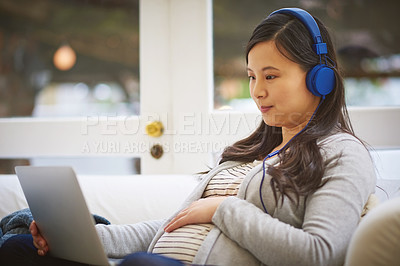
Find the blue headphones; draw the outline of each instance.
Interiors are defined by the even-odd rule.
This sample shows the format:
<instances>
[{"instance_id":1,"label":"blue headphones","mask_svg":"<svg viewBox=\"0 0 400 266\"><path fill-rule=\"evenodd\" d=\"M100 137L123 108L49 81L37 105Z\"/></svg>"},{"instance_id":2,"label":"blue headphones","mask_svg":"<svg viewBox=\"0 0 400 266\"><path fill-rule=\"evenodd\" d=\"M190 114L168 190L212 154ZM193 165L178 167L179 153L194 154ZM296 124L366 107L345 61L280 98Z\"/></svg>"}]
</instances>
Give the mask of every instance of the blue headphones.
<instances>
[{"instance_id":1,"label":"blue headphones","mask_svg":"<svg viewBox=\"0 0 400 266\"><path fill-rule=\"evenodd\" d=\"M284 14L288 14L294 16L302 22L306 26L312 37L314 42L313 49L316 54L320 56L320 63L314 67L307 73L306 82L308 90L313 94L319 97L325 98L325 95L327 95L335 88L336 82L334 70L326 64L327 59L331 60L326 56L327 52L327 45L323 41L317 24L313 17L307 12L299 8L285 8L272 12L268 17L279 13ZM322 63L322 55L324 55L325 60L325 64Z\"/></svg>"},{"instance_id":2,"label":"blue headphones","mask_svg":"<svg viewBox=\"0 0 400 266\"><path fill-rule=\"evenodd\" d=\"M315 110L311 118L303 129L296 134L292 139L287 142L283 148L267 155L263 161L263 175L260 184L259 191L259 195L261 203L265 212L268 213L262 197L262 188L265 177L265 161L269 158L273 157L286 147L291 141L293 139L307 128L326 96L335 88L336 82L334 70L326 64L329 59L327 56L327 45L323 41L317 24L313 17L307 12L298 8L284 8L273 12L266 18L279 13L292 15L299 19L307 28L314 40L313 49L320 58L320 63L308 71L306 78L306 84L309 91L313 94L319 97L323 97ZM324 55L325 60L325 64L322 63L322 55Z\"/></svg>"}]
</instances>

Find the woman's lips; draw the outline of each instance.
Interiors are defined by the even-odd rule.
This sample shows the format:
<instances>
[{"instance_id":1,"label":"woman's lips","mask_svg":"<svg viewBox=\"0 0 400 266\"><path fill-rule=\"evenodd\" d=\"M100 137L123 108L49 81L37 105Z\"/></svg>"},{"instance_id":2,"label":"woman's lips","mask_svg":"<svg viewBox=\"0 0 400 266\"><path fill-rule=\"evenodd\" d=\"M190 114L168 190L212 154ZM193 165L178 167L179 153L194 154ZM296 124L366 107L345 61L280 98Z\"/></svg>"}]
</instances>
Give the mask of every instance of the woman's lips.
<instances>
[{"instance_id":1,"label":"woman's lips","mask_svg":"<svg viewBox=\"0 0 400 266\"><path fill-rule=\"evenodd\" d=\"M264 113L268 112L272 107L273 106L261 106L260 109L261 112Z\"/></svg>"}]
</instances>

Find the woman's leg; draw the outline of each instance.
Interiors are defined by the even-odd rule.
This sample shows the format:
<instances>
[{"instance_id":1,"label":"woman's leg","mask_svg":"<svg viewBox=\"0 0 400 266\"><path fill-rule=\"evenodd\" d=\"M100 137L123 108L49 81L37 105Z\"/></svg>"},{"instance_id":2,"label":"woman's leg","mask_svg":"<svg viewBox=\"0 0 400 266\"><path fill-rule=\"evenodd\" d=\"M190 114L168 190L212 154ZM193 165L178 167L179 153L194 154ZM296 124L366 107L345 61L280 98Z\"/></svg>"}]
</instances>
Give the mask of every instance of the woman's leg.
<instances>
[{"instance_id":1,"label":"woman's leg","mask_svg":"<svg viewBox=\"0 0 400 266\"><path fill-rule=\"evenodd\" d=\"M138 252L140 253L134 253L125 257L120 266L140 266L144 265L149 266L184 266L184 264L180 261L170 258L156 254L150 253Z\"/></svg>"},{"instance_id":2,"label":"woman's leg","mask_svg":"<svg viewBox=\"0 0 400 266\"><path fill-rule=\"evenodd\" d=\"M37 254L37 250L34 246L32 236L29 234L21 234L10 238L1 246L0 251L0 265L5 265L22 266L31 265L50 266L52 265L69 266L86 265L79 263L56 258L49 256L40 256Z\"/></svg>"}]
</instances>

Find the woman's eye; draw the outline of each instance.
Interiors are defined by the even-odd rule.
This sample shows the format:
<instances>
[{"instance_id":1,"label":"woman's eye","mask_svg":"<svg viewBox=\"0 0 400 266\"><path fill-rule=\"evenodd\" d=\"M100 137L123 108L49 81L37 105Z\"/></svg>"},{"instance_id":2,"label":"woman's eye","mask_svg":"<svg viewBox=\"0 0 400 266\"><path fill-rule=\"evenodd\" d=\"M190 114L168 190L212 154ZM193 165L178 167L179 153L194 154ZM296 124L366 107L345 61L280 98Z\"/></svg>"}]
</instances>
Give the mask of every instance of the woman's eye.
<instances>
[{"instance_id":1,"label":"woman's eye","mask_svg":"<svg viewBox=\"0 0 400 266\"><path fill-rule=\"evenodd\" d=\"M267 74L266 79L269 80L276 78L276 76L272 75L268 75Z\"/></svg>"},{"instance_id":2,"label":"woman's eye","mask_svg":"<svg viewBox=\"0 0 400 266\"><path fill-rule=\"evenodd\" d=\"M255 77L253 76L248 76L249 80L255 80Z\"/></svg>"}]
</instances>

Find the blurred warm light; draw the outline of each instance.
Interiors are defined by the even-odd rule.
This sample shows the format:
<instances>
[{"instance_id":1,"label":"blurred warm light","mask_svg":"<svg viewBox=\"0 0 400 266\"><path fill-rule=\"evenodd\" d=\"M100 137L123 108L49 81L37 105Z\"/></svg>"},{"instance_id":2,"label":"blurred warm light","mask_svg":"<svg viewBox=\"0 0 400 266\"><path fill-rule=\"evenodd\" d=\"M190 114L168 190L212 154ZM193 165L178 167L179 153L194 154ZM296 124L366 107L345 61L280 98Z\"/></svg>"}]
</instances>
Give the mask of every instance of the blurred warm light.
<instances>
[{"instance_id":1,"label":"blurred warm light","mask_svg":"<svg viewBox=\"0 0 400 266\"><path fill-rule=\"evenodd\" d=\"M65 71L70 69L75 65L76 61L76 54L74 50L68 45L62 45L54 54L53 61L54 65L60 70Z\"/></svg>"},{"instance_id":2,"label":"blurred warm light","mask_svg":"<svg viewBox=\"0 0 400 266\"><path fill-rule=\"evenodd\" d=\"M228 105L224 105L220 107L219 106L218 110L232 110L234 109L230 106Z\"/></svg>"}]
</instances>

